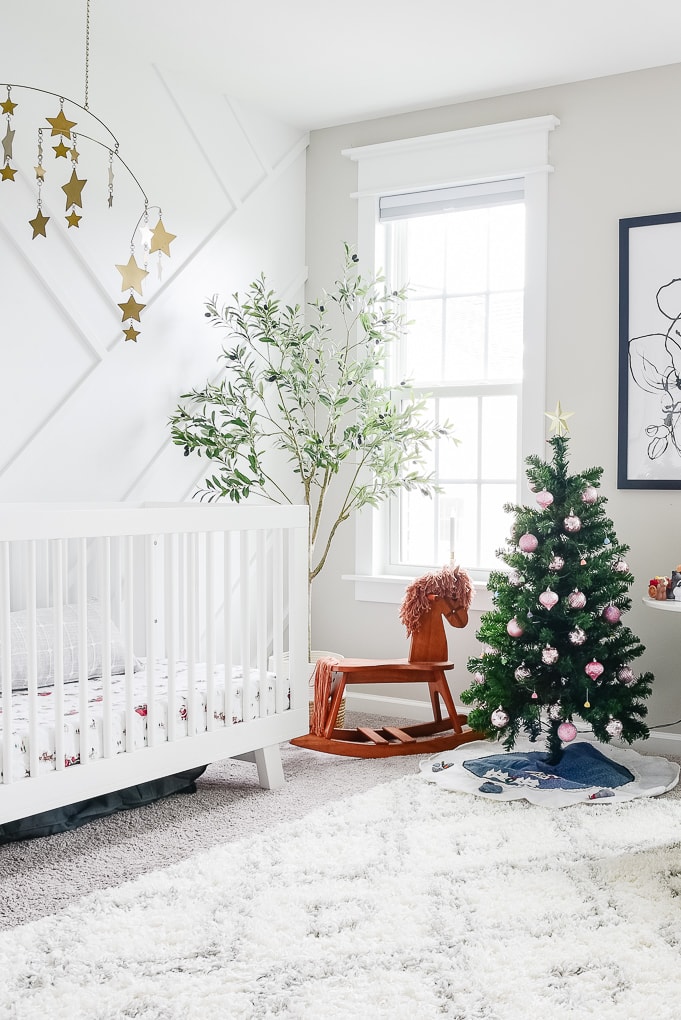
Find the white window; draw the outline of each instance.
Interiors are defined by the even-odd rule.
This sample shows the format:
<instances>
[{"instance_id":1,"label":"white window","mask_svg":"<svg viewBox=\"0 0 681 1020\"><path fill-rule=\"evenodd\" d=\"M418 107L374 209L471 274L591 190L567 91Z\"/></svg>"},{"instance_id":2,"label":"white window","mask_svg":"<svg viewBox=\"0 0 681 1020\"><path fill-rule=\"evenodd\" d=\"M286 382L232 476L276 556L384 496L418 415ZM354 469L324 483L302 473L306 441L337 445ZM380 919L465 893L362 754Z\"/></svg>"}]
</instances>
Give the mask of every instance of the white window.
<instances>
[{"instance_id":1,"label":"white window","mask_svg":"<svg viewBox=\"0 0 681 1020\"><path fill-rule=\"evenodd\" d=\"M443 492L432 498L408 492L379 510L358 515L356 597L382 601L399 600L405 579L448 562L452 554L482 583L497 562L495 552L508 536L509 520L503 504L521 499L525 457L531 452L544 453L544 399L548 134L559 122L551 116L349 150L344 153L359 163L359 256L367 270L385 272L390 287L409 286L406 314L411 325L392 366L396 378L410 378L417 392L428 394L433 418L452 420L461 445L444 442L432 451L432 466Z\"/></svg>"}]
</instances>

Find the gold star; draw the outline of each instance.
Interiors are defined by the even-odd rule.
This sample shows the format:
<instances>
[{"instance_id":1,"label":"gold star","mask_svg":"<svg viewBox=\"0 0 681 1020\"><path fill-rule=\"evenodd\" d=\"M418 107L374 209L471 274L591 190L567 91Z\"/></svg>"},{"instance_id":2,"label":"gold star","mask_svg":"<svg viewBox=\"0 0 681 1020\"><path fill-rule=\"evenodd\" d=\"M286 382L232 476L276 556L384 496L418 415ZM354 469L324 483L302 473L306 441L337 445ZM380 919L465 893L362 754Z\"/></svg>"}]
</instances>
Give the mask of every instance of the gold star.
<instances>
[{"instance_id":1,"label":"gold star","mask_svg":"<svg viewBox=\"0 0 681 1020\"><path fill-rule=\"evenodd\" d=\"M176 235L171 234L165 230L162 220L159 216L158 222L152 233L150 249L150 253L157 251L162 251L168 256L170 256L169 246L176 237Z\"/></svg>"},{"instance_id":2,"label":"gold star","mask_svg":"<svg viewBox=\"0 0 681 1020\"><path fill-rule=\"evenodd\" d=\"M33 227L33 240L39 235L46 236L46 225L50 218L43 215L41 209L38 209L36 216L33 220L29 220L30 225Z\"/></svg>"},{"instance_id":3,"label":"gold star","mask_svg":"<svg viewBox=\"0 0 681 1020\"><path fill-rule=\"evenodd\" d=\"M65 145L63 141L60 141L58 145L53 147L56 157L62 157L66 158L67 154L69 151L68 147Z\"/></svg>"},{"instance_id":4,"label":"gold star","mask_svg":"<svg viewBox=\"0 0 681 1020\"><path fill-rule=\"evenodd\" d=\"M551 421L550 433L555 431L559 437L569 431L566 418L573 416L574 412L564 412L561 407L560 401L558 401L554 412L545 412L545 416Z\"/></svg>"},{"instance_id":5,"label":"gold star","mask_svg":"<svg viewBox=\"0 0 681 1020\"><path fill-rule=\"evenodd\" d=\"M17 170L16 168L12 168L9 164L5 164L0 171L0 177L2 181L9 180L14 181Z\"/></svg>"},{"instance_id":6,"label":"gold star","mask_svg":"<svg viewBox=\"0 0 681 1020\"><path fill-rule=\"evenodd\" d=\"M0 103L0 108L2 111L2 113L10 116L14 114L14 110L18 105L10 100L9 96L6 101Z\"/></svg>"},{"instance_id":7,"label":"gold star","mask_svg":"<svg viewBox=\"0 0 681 1020\"><path fill-rule=\"evenodd\" d=\"M131 293L128 299L125 303L119 303L119 307L122 311L122 321L135 318L139 323L140 319L140 312L146 305L137 302Z\"/></svg>"},{"instance_id":8,"label":"gold star","mask_svg":"<svg viewBox=\"0 0 681 1020\"><path fill-rule=\"evenodd\" d=\"M42 165L38 165L34 167L36 179L40 180L44 180L46 172Z\"/></svg>"},{"instance_id":9,"label":"gold star","mask_svg":"<svg viewBox=\"0 0 681 1020\"><path fill-rule=\"evenodd\" d=\"M77 163L80 155L77 149L75 147L70 150L70 154L72 162Z\"/></svg>"},{"instance_id":10,"label":"gold star","mask_svg":"<svg viewBox=\"0 0 681 1020\"><path fill-rule=\"evenodd\" d=\"M148 275L147 271L138 266L132 253L129 260L128 265L116 264L116 267L122 276L122 283L121 290L135 290L142 296L142 281Z\"/></svg>"},{"instance_id":11,"label":"gold star","mask_svg":"<svg viewBox=\"0 0 681 1020\"><path fill-rule=\"evenodd\" d=\"M45 118L52 126L51 136L63 136L71 140L71 128L75 126L76 122L68 120L65 116L62 108L55 118Z\"/></svg>"},{"instance_id":12,"label":"gold star","mask_svg":"<svg viewBox=\"0 0 681 1020\"><path fill-rule=\"evenodd\" d=\"M123 331L126 341L130 341L137 342L137 338L140 334L140 331L135 330L131 324L128 329Z\"/></svg>"},{"instance_id":13,"label":"gold star","mask_svg":"<svg viewBox=\"0 0 681 1020\"><path fill-rule=\"evenodd\" d=\"M65 217L68 224L69 228L74 227L79 228L79 223L83 216L79 216L74 209L70 214L70 215Z\"/></svg>"},{"instance_id":14,"label":"gold star","mask_svg":"<svg viewBox=\"0 0 681 1020\"><path fill-rule=\"evenodd\" d=\"M7 130L3 142L4 158L8 159L12 158L12 153L13 139L15 134L15 130L10 130L8 122Z\"/></svg>"},{"instance_id":15,"label":"gold star","mask_svg":"<svg viewBox=\"0 0 681 1020\"><path fill-rule=\"evenodd\" d=\"M71 206L76 205L82 208L82 190L87 181L86 179L81 180L77 178L75 168L68 183L62 186L62 190L66 193L66 207L67 211Z\"/></svg>"}]
</instances>

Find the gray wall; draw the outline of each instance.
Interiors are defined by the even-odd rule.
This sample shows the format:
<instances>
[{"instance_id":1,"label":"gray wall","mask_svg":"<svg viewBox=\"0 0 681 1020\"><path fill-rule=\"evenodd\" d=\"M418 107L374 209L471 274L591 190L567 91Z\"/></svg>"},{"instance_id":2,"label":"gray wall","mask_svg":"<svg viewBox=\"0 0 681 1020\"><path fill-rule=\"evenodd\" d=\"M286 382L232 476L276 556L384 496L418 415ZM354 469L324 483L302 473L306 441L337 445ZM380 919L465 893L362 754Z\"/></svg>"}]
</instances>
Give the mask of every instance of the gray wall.
<instances>
[{"instance_id":1,"label":"gray wall","mask_svg":"<svg viewBox=\"0 0 681 1020\"><path fill-rule=\"evenodd\" d=\"M620 540L632 546L627 559L637 581L632 590L633 608L624 620L647 647L639 666L656 674L655 692L649 703L649 723L673 722L681 716L677 658L681 614L653 612L641 604L650 575L668 573L681 559L678 519L681 494L675 491L616 490L618 333L618 220L623 217L678 211L681 207L681 145L676 127L681 86L681 64L672 66L343 126L312 133L308 154L307 187L307 261L310 268L308 294L314 296L333 279L340 264L341 241L356 241L356 207L349 194L356 188L356 164L341 155L342 148L553 113L562 122L550 137L550 160L556 171L550 177L546 408L553 408L559 398L564 408L576 412L571 420L571 465L574 472L597 464L604 468L601 490L609 498L607 510ZM354 571L354 527L347 523L327 566L313 590L313 645L354 656L405 655L406 640L395 605L354 602L353 585L340 577ZM449 631L450 653L458 664L453 681L455 694L467 684L465 658L479 647L474 634L480 615L473 613L466 632ZM404 690L405 696L420 697L423 692Z\"/></svg>"}]
</instances>

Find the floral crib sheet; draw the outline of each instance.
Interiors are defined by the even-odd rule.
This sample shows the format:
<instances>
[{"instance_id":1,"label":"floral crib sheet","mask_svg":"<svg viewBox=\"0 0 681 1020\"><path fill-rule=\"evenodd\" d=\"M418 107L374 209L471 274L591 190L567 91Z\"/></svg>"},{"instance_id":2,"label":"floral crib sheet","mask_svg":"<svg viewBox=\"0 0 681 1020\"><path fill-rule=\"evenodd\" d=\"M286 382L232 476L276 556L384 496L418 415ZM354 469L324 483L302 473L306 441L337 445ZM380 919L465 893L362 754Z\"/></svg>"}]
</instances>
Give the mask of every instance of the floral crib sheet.
<instances>
[{"instance_id":1,"label":"floral crib sheet","mask_svg":"<svg viewBox=\"0 0 681 1020\"><path fill-rule=\"evenodd\" d=\"M28 698L26 690L12 693L11 769L13 781L28 776L30 759ZM54 771L56 758L54 687L43 687L38 689L38 710L37 729L39 773ZM80 763L80 724L79 687L78 682L64 684L64 765L69 767ZM231 720L233 724L260 717L260 676L257 670L251 670L245 714L243 672L235 667L232 671ZM100 677L88 680L88 757L92 759L103 757L103 682ZM128 748L125 676L111 676L112 739L115 752L119 754ZM147 672L144 667L133 675L134 727L131 748L138 749L147 745L148 694ZM168 739L168 671L166 662L157 662L155 666L154 689L155 724L158 731L155 743ZM182 662L175 667L176 687L174 711L176 739L187 735L189 729L188 665ZM206 732L207 726L206 664L195 664L195 713L193 733ZM214 668L215 679L213 715L218 726L225 725L225 687L224 666ZM267 716L276 712L275 674L267 671L264 684ZM2 773L4 732L0 726L0 779ZM284 709L290 708L288 689Z\"/></svg>"}]
</instances>

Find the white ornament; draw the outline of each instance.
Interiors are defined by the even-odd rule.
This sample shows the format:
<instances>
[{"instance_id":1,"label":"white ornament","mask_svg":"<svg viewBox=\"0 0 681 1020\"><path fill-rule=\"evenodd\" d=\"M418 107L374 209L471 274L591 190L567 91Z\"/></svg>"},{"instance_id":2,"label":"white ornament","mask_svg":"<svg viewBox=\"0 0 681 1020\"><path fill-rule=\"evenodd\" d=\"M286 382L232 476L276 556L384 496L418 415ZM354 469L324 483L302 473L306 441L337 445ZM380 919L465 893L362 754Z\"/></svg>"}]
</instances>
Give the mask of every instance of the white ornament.
<instances>
[{"instance_id":1,"label":"white ornament","mask_svg":"<svg viewBox=\"0 0 681 1020\"><path fill-rule=\"evenodd\" d=\"M605 727L608 734L615 739L619 738L621 736L623 729L623 725L621 721L613 718L612 717Z\"/></svg>"},{"instance_id":2,"label":"white ornament","mask_svg":"<svg viewBox=\"0 0 681 1020\"><path fill-rule=\"evenodd\" d=\"M491 721L494 726L498 728L502 728L508 724L509 720L508 714L500 707L491 714Z\"/></svg>"}]
</instances>

